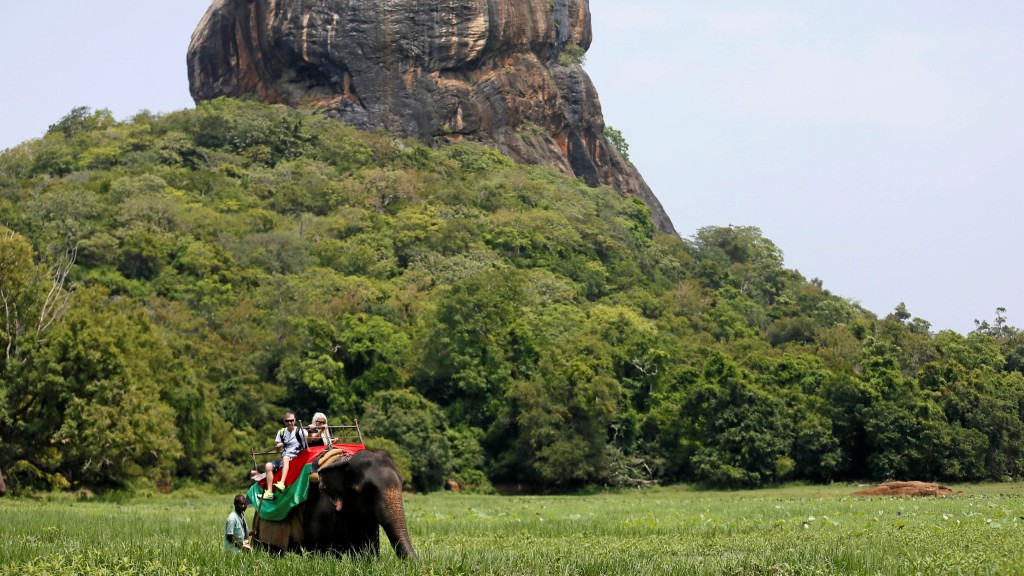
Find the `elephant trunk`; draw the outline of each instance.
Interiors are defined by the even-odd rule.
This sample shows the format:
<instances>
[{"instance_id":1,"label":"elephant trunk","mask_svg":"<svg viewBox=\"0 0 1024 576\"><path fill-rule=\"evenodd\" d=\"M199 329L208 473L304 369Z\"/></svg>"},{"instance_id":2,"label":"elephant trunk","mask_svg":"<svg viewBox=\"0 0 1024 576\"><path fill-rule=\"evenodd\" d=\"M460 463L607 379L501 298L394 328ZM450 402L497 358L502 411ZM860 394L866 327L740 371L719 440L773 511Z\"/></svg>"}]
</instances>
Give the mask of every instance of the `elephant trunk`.
<instances>
[{"instance_id":1,"label":"elephant trunk","mask_svg":"<svg viewBox=\"0 0 1024 576\"><path fill-rule=\"evenodd\" d=\"M382 491L377 507L377 516L397 556L401 558L416 558L416 554L411 543L409 536L403 508L401 489L397 487L388 487Z\"/></svg>"}]
</instances>

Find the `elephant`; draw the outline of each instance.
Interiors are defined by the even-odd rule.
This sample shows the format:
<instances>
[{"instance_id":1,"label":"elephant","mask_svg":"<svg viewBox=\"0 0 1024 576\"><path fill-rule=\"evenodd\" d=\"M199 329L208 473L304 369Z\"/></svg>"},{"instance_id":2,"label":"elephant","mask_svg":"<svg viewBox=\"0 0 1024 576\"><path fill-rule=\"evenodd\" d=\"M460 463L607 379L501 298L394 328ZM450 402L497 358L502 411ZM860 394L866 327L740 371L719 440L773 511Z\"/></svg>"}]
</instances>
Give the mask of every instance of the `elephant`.
<instances>
[{"instance_id":1,"label":"elephant","mask_svg":"<svg viewBox=\"0 0 1024 576\"><path fill-rule=\"evenodd\" d=\"M402 501L402 479L390 454L385 451L361 450L349 458L328 464L318 470L319 482L311 482L306 501L293 510L282 523L258 520L255 524L258 540L264 543L276 541L271 532L285 530L291 535L284 540L290 543L287 547L341 554L379 554L379 527L383 528L398 558L417 558L409 536Z\"/></svg>"}]
</instances>

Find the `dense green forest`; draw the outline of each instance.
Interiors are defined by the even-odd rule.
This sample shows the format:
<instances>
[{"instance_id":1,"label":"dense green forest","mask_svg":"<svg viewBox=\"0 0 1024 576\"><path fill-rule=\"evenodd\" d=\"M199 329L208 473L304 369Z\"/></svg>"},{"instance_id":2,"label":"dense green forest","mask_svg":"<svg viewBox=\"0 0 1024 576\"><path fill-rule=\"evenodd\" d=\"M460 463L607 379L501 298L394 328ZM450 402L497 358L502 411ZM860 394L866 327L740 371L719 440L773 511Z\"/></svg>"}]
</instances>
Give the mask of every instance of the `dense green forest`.
<instances>
[{"instance_id":1,"label":"dense green forest","mask_svg":"<svg viewBox=\"0 0 1024 576\"><path fill-rule=\"evenodd\" d=\"M544 489L682 481L741 488L794 480L888 479L1000 480L1024 473L1024 333L1007 325L1001 310L970 334L937 332L902 306L881 318L784 266L782 251L753 227L707 227L688 240L657 232L643 203L606 188L590 188L547 167L517 165L494 150L470 144L431 146L358 131L303 110L224 99L166 115L143 113L119 123L106 111L75 109L38 138L0 154L0 465L16 489L133 488L161 478L238 486L247 476L250 448L267 448L285 407L305 420L321 409L337 424L356 417L375 444L395 452L416 490L436 490L451 478L474 490L511 482Z\"/></svg>"}]
</instances>

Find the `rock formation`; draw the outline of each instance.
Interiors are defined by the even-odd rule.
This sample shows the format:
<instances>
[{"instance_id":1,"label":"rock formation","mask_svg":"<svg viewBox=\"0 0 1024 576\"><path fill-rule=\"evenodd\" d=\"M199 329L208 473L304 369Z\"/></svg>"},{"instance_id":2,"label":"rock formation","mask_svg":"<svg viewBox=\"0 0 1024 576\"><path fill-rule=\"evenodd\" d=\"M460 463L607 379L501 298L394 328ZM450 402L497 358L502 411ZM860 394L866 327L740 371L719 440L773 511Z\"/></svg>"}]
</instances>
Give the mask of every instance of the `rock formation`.
<instances>
[{"instance_id":1,"label":"rock formation","mask_svg":"<svg viewBox=\"0 0 1024 576\"><path fill-rule=\"evenodd\" d=\"M188 57L191 94L197 102L221 96L253 95L266 102L319 108L353 126L369 130L384 129L399 137L416 137L424 141L469 139L494 145L520 163L550 163L594 186L606 183L626 195L639 196L650 209L654 222L663 231L674 232L668 215L635 168L624 159L604 135L604 124L597 92L578 60L591 43L589 0L214 0L192 37Z\"/></svg>"}]
</instances>

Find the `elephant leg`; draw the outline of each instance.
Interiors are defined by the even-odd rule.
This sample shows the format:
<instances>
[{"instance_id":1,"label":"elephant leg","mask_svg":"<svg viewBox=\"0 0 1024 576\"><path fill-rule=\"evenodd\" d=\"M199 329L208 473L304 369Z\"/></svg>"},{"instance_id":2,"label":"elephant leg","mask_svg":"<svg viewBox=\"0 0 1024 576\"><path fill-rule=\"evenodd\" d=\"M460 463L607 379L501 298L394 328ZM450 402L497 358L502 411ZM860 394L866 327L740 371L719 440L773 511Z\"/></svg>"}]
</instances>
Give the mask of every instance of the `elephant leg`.
<instances>
[{"instance_id":1,"label":"elephant leg","mask_svg":"<svg viewBox=\"0 0 1024 576\"><path fill-rule=\"evenodd\" d=\"M375 525L372 531L367 531L354 535L351 552L357 554L366 554L375 556L379 556L379 528Z\"/></svg>"}]
</instances>

